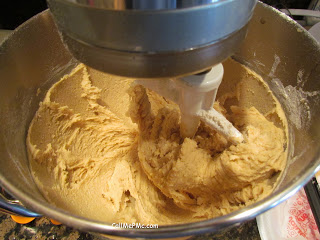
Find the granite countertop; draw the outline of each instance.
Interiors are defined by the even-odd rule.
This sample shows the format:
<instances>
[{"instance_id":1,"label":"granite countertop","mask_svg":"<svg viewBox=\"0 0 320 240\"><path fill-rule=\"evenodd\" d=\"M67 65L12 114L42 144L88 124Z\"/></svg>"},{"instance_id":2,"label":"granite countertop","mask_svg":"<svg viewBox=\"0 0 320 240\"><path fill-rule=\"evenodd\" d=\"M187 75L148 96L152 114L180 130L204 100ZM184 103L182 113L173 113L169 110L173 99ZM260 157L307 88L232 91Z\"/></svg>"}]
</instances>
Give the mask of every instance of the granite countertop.
<instances>
[{"instance_id":1,"label":"granite countertop","mask_svg":"<svg viewBox=\"0 0 320 240\"><path fill-rule=\"evenodd\" d=\"M28 224L18 224L13 221L9 215L0 214L0 239L17 240L31 239L44 240L53 240L57 239L66 240L97 240L101 238L88 233L78 231L64 225L54 225L48 220L50 219L44 217L36 219ZM228 239L237 240L260 240L260 236L257 227L256 220L251 220L236 227L217 233L205 234L197 236L190 238L190 240L230 240Z\"/></svg>"},{"instance_id":2,"label":"granite countertop","mask_svg":"<svg viewBox=\"0 0 320 240\"><path fill-rule=\"evenodd\" d=\"M82 240L95 240L100 238L88 233L78 231L64 225L53 225L50 220L44 217L36 219L29 223L24 225L15 223L11 218L10 215L2 214L0 212L0 239L18 240L29 239L35 239L39 240L50 239L54 240L55 239ZM230 239L237 240L235 239L244 240L242 239L251 240L259 240L260 238L256 222L256 220L251 220L250 222L244 223L237 227L232 228L215 234L211 234L199 235L190 239L195 240L209 239L216 240ZM13 31L7 30L0 30L0 43Z\"/></svg>"}]
</instances>

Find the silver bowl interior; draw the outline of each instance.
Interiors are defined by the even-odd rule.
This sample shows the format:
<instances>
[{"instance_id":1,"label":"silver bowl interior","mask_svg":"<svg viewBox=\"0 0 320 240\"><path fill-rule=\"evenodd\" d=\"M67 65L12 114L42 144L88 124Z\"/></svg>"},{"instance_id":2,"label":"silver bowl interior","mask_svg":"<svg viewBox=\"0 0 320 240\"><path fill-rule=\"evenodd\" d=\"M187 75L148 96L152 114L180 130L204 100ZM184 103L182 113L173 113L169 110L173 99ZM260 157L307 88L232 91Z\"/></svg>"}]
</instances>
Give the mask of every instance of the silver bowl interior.
<instances>
[{"instance_id":1,"label":"silver bowl interior","mask_svg":"<svg viewBox=\"0 0 320 240\"><path fill-rule=\"evenodd\" d=\"M320 48L317 42L302 28L283 14L259 2L251 21L246 39L239 50L234 56L235 59L245 64L258 73L262 75L282 104L289 121L290 140L289 157L285 172L275 191L268 197L254 204L224 216L201 222L170 226L162 226L158 229L116 229L109 223L104 223L80 217L51 205L44 199L33 181L29 168L25 142L28 126L46 92L51 85L74 67L77 63L72 57L63 44L49 11L45 11L34 17L16 29L13 33L0 47L0 73L1 79L0 100L0 184L14 196L25 204L29 208L75 228L88 231L128 237L146 237L151 235L156 238L167 237L176 237L220 230L224 228L253 218L259 214L275 206L293 194L309 180L318 168L320 161L319 157L320 143L320 125L318 121L320 114L319 102L320 98ZM39 88L41 92L37 94Z\"/></svg>"}]
</instances>

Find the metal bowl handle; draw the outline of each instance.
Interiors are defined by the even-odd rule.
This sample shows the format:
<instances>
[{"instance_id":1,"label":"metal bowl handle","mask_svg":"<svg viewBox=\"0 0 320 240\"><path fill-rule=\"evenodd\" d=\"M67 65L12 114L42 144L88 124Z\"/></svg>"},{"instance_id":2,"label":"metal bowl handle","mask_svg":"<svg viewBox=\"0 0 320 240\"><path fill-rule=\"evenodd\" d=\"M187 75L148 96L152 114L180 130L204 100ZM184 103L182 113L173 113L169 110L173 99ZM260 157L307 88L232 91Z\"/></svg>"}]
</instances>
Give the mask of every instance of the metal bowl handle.
<instances>
[{"instance_id":1,"label":"metal bowl handle","mask_svg":"<svg viewBox=\"0 0 320 240\"><path fill-rule=\"evenodd\" d=\"M9 200L5 198L4 197L1 193L0 195L0 212L7 214L14 215L22 216L27 217L40 217L43 215L34 212L25 208L24 206L20 205L21 203L17 200Z\"/></svg>"}]
</instances>

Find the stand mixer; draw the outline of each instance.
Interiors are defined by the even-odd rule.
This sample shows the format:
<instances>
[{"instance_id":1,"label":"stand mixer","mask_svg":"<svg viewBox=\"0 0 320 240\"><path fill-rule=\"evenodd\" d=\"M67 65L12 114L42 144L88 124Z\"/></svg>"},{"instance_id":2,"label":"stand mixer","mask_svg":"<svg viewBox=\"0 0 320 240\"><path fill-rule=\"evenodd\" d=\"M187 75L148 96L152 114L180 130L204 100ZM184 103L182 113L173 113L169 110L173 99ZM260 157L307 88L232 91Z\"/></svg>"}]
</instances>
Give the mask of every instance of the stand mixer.
<instances>
[{"instance_id":1,"label":"stand mixer","mask_svg":"<svg viewBox=\"0 0 320 240\"><path fill-rule=\"evenodd\" d=\"M257 0L92 0L48 0L48 4L64 42L75 58L89 66L101 71L116 75L137 78L136 83L144 86L177 103L181 111L181 136L186 137L193 137L197 130L200 120L222 134L234 144L242 142L244 137L224 116L212 108L218 88L223 76L223 67L221 62L234 53L245 37L247 28L247 24L251 17Z\"/></svg>"}]
</instances>

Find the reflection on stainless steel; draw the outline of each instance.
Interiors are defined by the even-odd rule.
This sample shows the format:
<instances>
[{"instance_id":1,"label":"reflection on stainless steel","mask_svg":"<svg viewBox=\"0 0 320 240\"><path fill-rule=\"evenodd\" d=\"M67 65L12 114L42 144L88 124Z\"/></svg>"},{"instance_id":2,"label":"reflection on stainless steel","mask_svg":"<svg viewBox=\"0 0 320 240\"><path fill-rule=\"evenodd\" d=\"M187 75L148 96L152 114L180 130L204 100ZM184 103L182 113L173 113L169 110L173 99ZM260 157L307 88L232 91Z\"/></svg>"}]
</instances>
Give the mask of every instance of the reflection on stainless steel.
<instances>
[{"instance_id":1,"label":"reflection on stainless steel","mask_svg":"<svg viewBox=\"0 0 320 240\"><path fill-rule=\"evenodd\" d=\"M184 8L195 7L199 6L218 2L222 2L224 0L96 0L92 1L86 0L64 0L71 3L75 3L92 7L107 9L122 10L136 10L157 9L155 10L164 9L173 9Z\"/></svg>"},{"instance_id":2,"label":"reflection on stainless steel","mask_svg":"<svg viewBox=\"0 0 320 240\"><path fill-rule=\"evenodd\" d=\"M320 48L317 42L303 29L287 17L261 3L258 3L253 17L248 27L248 34L243 44L235 54L235 58L245 63L255 71L263 76L273 90L282 85L283 89L301 91L305 94L306 99L296 104L308 104L302 106L310 112L308 123L299 128L289 120L291 139L289 161L282 181L270 196L256 203L229 214L202 222L186 224L175 226L162 226L157 229L117 229L110 223L103 223L90 219L82 218L64 210L58 209L47 202L39 192L31 176L28 164L25 142L27 129L47 89L64 74L70 71L74 64L71 54L65 49L52 19L51 14L47 11L35 17L17 29L0 47L0 80L3 86L0 91L0 182L3 187L26 206L31 209L75 228L94 232L131 237L150 237L150 234L159 238L192 235L199 233L217 231L228 226L250 219L276 205L287 198L308 182L320 164L320 128L318 119L320 118L319 98L320 88ZM290 95L284 96L289 92L279 93L274 92L284 106L290 101ZM289 117L290 109L285 108L285 112ZM37 95L37 88L41 88L41 94ZM279 85L272 85L275 81Z\"/></svg>"},{"instance_id":3,"label":"reflection on stainless steel","mask_svg":"<svg viewBox=\"0 0 320 240\"><path fill-rule=\"evenodd\" d=\"M207 69L213 65L222 62L226 57L231 55L240 45L246 34L247 26L244 27L227 38L207 46L197 48L192 51L172 52L161 54L144 54L132 52L130 54L105 48L103 50L99 47L85 43L63 34L64 41L68 46L69 51L80 61L99 70L113 74L118 75L139 78L164 78L170 76L180 76L193 73L197 73L199 69L203 70Z\"/></svg>"},{"instance_id":4,"label":"reflection on stainless steel","mask_svg":"<svg viewBox=\"0 0 320 240\"><path fill-rule=\"evenodd\" d=\"M245 36L247 23L251 17L257 0L244 0L238 1L230 0L208 1L159 1L155 0L109 1L83 1L79 2L60 0L48 0L48 4L57 25L67 46L76 59L96 69L117 75L140 78L159 78L186 75L204 70L220 62L230 56L238 47ZM116 58L115 63L108 60Z\"/></svg>"}]
</instances>

